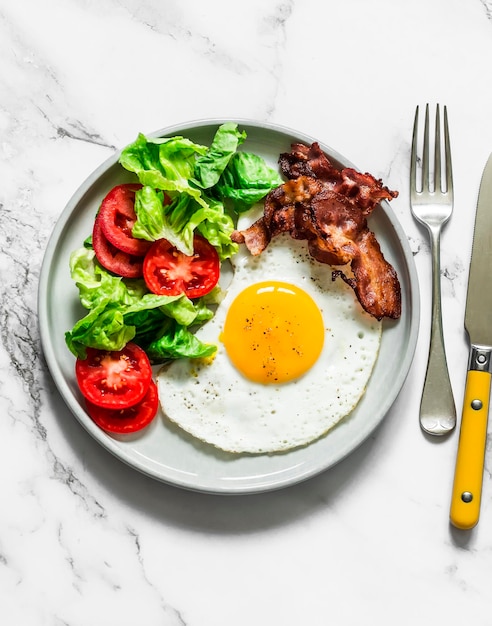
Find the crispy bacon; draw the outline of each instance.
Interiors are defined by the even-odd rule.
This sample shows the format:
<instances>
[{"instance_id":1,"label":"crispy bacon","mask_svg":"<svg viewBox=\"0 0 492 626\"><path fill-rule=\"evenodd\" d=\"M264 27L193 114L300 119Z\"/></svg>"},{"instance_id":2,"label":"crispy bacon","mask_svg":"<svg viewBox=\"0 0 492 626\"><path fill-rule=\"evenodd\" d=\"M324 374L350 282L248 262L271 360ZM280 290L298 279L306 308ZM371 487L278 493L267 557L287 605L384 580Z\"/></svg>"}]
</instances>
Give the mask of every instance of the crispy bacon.
<instances>
[{"instance_id":1,"label":"crispy bacon","mask_svg":"<svg viewBox=\"0 0 492 626\"><path fill-rule=\"evenodd\" d=\"M322 181L340 193L356 202L365 215L369 215L377 204L384 199L390 200L398 196L398 192L390 190L370 174L366 173L361 173L352 168L337 169L331 163L316 141L310 147L302 144L293 144L291 152L281 154L279 160L281 170L288 179L295 179L301 176L309 176Z\"/></svg>"},{"instance_id":2,"label":"crispy bacon","mask_svg":"<svg viewBox=\"0 0 492 626\"><path fill-rule=\"evenodd\" d=\"M396 319L401 316L401 289L395 270L385 259L374 234L367 226L367 217L382 199L390 200L399 194L390 190L369 174L362 174L351 168L339 170L332 165L317 143L308 146L293 143L291 153L281 154L279 160L282 172L289 180L270 192L265 200L263 215L248 228L242 231L234 231L231 238L238 243L244 243L253 255L259 255L276 235L286 231L295 239L307 240L310 255L320 262L335 266L350 265L354 277L347 277L340 269L333 272L334 279L338 276L351 286L364 310L379 320L385 317Z\"/></svg>"},{"instance_id":3,"label":"crispy bacon","mask_svg":"<svg viewBox=\"0 0 492 626\"><path fill-rule=\"evenodd\" d=\"M333 278L340 277L353 288L359 301L364 309L378 320L386 317L397 319L401 316L401 293L400 284L395 269L385 260L373 231L367 230L358 239L358 250L351 262L351 268L355 278L347 278L343 272L339 270L333 271Z\"/></svg>"}]
</instances>

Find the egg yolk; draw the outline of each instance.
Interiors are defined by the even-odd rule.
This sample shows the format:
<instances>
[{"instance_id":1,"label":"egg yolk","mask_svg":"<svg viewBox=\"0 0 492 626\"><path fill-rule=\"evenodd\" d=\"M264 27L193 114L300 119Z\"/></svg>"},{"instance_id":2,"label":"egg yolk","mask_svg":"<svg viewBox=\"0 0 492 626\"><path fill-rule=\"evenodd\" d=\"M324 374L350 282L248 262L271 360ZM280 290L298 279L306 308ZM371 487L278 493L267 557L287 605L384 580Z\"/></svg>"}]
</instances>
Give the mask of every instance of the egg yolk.
<instances>
[{"instance_id":1,"label":"egg yolk","mask_svg":"<svg viewBox=\"0 0 492 626\"><path fill-rule=\"evenodd\" d=\"M295 285L277 281L269 281L254 284L248 287L239 294L232 303L227 314L221 338L230 359L236 368L247 378L258 383L269 384L283 383L300 377L312 367L321 353L324 341L324 324L320 310L310 295Z\"/></svg>"}]
</instances>

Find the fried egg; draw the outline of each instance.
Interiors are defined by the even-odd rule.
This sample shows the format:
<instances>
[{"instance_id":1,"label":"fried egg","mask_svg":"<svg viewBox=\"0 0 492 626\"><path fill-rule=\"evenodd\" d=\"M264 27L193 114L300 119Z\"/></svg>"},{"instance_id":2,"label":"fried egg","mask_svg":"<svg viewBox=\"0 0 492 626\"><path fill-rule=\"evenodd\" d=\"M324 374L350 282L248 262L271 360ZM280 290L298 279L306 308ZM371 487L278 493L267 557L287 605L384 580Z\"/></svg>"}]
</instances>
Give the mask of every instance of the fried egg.
<instances>
[{"instance_id":1,"label":"fried egg","mask_svg":"<svg viewBox=\"0 0 492 626\"><path fill-rule=\"evenodd\" d=\"M234 274L225 296L213 318L196 332L201 341L217 345L216 355L208 359L181 359L162 369L157 376L161 404L165 415L182 429L200 440L227 452L256 454L280 452L306 445L320 438L352 412L364 393L378 355L381 336L381 323L364 312L354 295L353 290L340 279L333 281L331 267L311 259L304 242L294 240L287 234L275 238L261 255L255 257L243 249L233 259Z\"/></svg>"}]
</instances>

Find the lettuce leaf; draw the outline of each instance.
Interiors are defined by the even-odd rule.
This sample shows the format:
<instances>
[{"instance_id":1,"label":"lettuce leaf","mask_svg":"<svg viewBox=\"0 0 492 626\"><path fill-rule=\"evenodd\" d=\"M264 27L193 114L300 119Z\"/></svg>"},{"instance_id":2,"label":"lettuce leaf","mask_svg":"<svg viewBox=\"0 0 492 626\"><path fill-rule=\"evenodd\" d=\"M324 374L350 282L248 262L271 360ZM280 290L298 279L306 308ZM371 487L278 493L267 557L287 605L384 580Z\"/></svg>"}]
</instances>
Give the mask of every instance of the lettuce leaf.
<instances>
[{"instance_id":1,"label":"lettuce leaf","mask_svg":"<svg viewBox=\"0 0 492 626\"><path fill-rule=\"evenodd\" d=\"M133 341L144 349L152 362L159 363L167 360L186 357L195 358L211 356L216 350L216 345L206 344L200 341L187 327L164 315L160 308L147 312L140 312L126 317L126 322L134 324L136 331Z\"/></svg>"},{"instance_id":2,"label":"lettuce leaf","mask_svg":"<svg viewBox=\"0 0 492 626\"><path fill-rule=\"evenodd\" d=\"M219 200L209 198L197 185L195 170L198 162L198 169L209 183L212 179L217 180L240 142L244 140L245 134L237 132L235 124L224 124L218 130L210 149L195 143L181 136L161 139L147 139L143 134L139 134L136 141L125 148L120 155L120 163L126 169L136 174L143 188L136 193L135 208L137 219L132 231L135 237L153 241L164 237L184 254L193 255L193 237L195 229L200 225L199 231L207 238L211 235L210 243L215 246L221 260L225 260L237 252L238 246L229 239L234 229L234 222Z\"/></svg>"},{"instance_id":3,"label":"lettuce leaf","mask_svg":"<svg viewBox=\"0 0 492 626\"><path fill-rule=\"evenodd\" d=\"M221 125L218 129L215 135L211 145L207 152L196 159L194 170L194 182L200 187L204 189L209 189L216 185L225 169L236 152L240 144L242 144L246 138L246 132L237 130L237 124L229 122Z\"/></svg>"},{"instance_id":4,"label":"lettuce leaf","mask_svg":"<svg viewBox=\"0 0 492 626\"><path fill-rule=\"evenodd\" d=\"M180 136L168 138L149 139L140 133L135 142L129 145L122 151L119 161L124 168L135 173L142 184L162 191L185 193L189 195L199 204L206 207L206 202L202 200L200 190L190 184L194 170L196 155L205 155L208 149L187 139Z\"/></svg>"},{"instance_id":5,"label":"lettuce leaf","mask_svg":"<svg viewBox=\"0 0 492 626\"><path fill-rule=\"evenodd\" d=\"M197 358L208 357L214 354L216 350L216 346L212 344L206 344L202 342L187 328L178 324L174 320L168 318L161 326L159 331L151 337L136 337L135 340L145 350L151 361L156 362L161 362L170 359L174 359L186 357L191 358Z\"/></svg>"},{"instance_id":6,"label":"lettuce leaf","mask_svg":"<svg viewBox=\"0 0 492 626\"><path fill-rule=\"evenodd\" d=\"M88 314L78 321L70 331L66 332L65 339L68 347L76 357L85 358L87 347L105 350L120 350L131 340L150 345L158 336L166 345L166 351L155 349L153 353L155 359L166 359L173 353L172 346L175 341L174 353L187 352L187 356L201 356L205 353L213 353L217 347L204 344L197 339L185 339L188 333L193 334L187 328L210 318L214 313L199 300L193 302L183 295L173 296L159 296L149 292L143 280L137 279L130 280L112 275L99 265L92 249L84 247L72 253L70 263L71 275L78 288L82 305L89 310Z\"/></svg>"},{"instance_id":7,"label":"lettuce leaf","mask_svg":"<svg viewBox=\"0 0 492 626\"><path fill-rule=\"evenodd\" d=\"M185 194L175 196L170 203L166 202L162 191L147 186L135 192L135 212L137 216L132 232L135 237L153 241L163 238L168 240L179 250L187 255L193 255L193 238L196 228L216 248L220 259L225 260L237 252L238 246L231 241L230 236L234 228L232 219L225 211L223 203L214 199L206 198L206 206L198 205L192 196Z\"/></svg>"},{"instance_id":8,"label":"lettuce leaf","mask_svg":"<svg viewBox=\"0 0 492 626\"><path fill-rule=\"evenodd\" d=\"M270 190L282 183L281 175L266 164L263 158L252 153L237 151L247 136L245 131L239 131L236 123L228 122L219 126L209 147L201 145L181 136L150 139L140 133L135 142L125 147L120 156L120 163L126 169L136 174L143 188L136 193L135 209L137 220L132 231L135 237L153 241L164 237L184 254L191 255L193 251L193 236L196 229L215 246L221 260L229 259L239 248L229 239L235 226L225 202L229 203L236 213L244 212L267 195Z\"/></svg>"},{"instance_id":9,"label":"lettuce leaf","mask_svg":"<svg viewBox=\"0 0 492 626\"><path fill-rule=\"evenodd\" d=\"M101 303L75 324L72 330L65 333L65 338L67 346L76 357L84 359L87 354L85 350L89 347L105 350L120 350L135 337L135 328L125 324L122 310L108 303Z\"/></svg>"},{"instance_id":10,"label":"lettuce leaf","mask_svg":"<svg viewBox=\"0 0 492 626\"><path fill-rule=\"evenodd\" d=\"M263 199L271 190L280 185L283 181L279 173L268 166L262 158L255 154L244 152L238 152L233 155L218 182L216 186L217 192L222 199L229 199L233 201L234 210L239 213L249 210L253 205Z\"/></svg>"}]
</instances>

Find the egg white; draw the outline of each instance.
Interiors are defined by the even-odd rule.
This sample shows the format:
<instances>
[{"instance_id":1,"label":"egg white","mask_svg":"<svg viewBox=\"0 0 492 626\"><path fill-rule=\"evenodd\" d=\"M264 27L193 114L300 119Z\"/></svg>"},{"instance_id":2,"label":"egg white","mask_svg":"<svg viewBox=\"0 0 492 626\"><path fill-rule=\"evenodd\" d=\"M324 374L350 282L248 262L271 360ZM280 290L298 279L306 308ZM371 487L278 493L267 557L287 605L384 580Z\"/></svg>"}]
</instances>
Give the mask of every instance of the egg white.
<instances>
[{"instance_id":1,"label":"egg white","mask_svg":"<svg viewBox=\"0 0 492 626\"><path fill-rule=\"evenodd\" d=\"M331 267L314 261L307 252L306 243L293 240L287 234L275 238L260 256L254 257L243 249L233 259L234 275L225 297L213 318L196 333L202 341L217 344L216 357L208 361L181 359L162 369L157 378L160 400L165 415L184 430L202 441L232 453L269 453L283 451L305 445L323 436L354 409L364 392L378 355L382 324L363 311L351 288L339 279L332 281ZM220 339L229 305L239 293L249 285L269 279L289 282L305 290L316 302L323 316L326 334L322 352L317 362L305 375L294 381L277 385L264 385L248 381L232 364Z\"/></svg>"}]
</instances>

